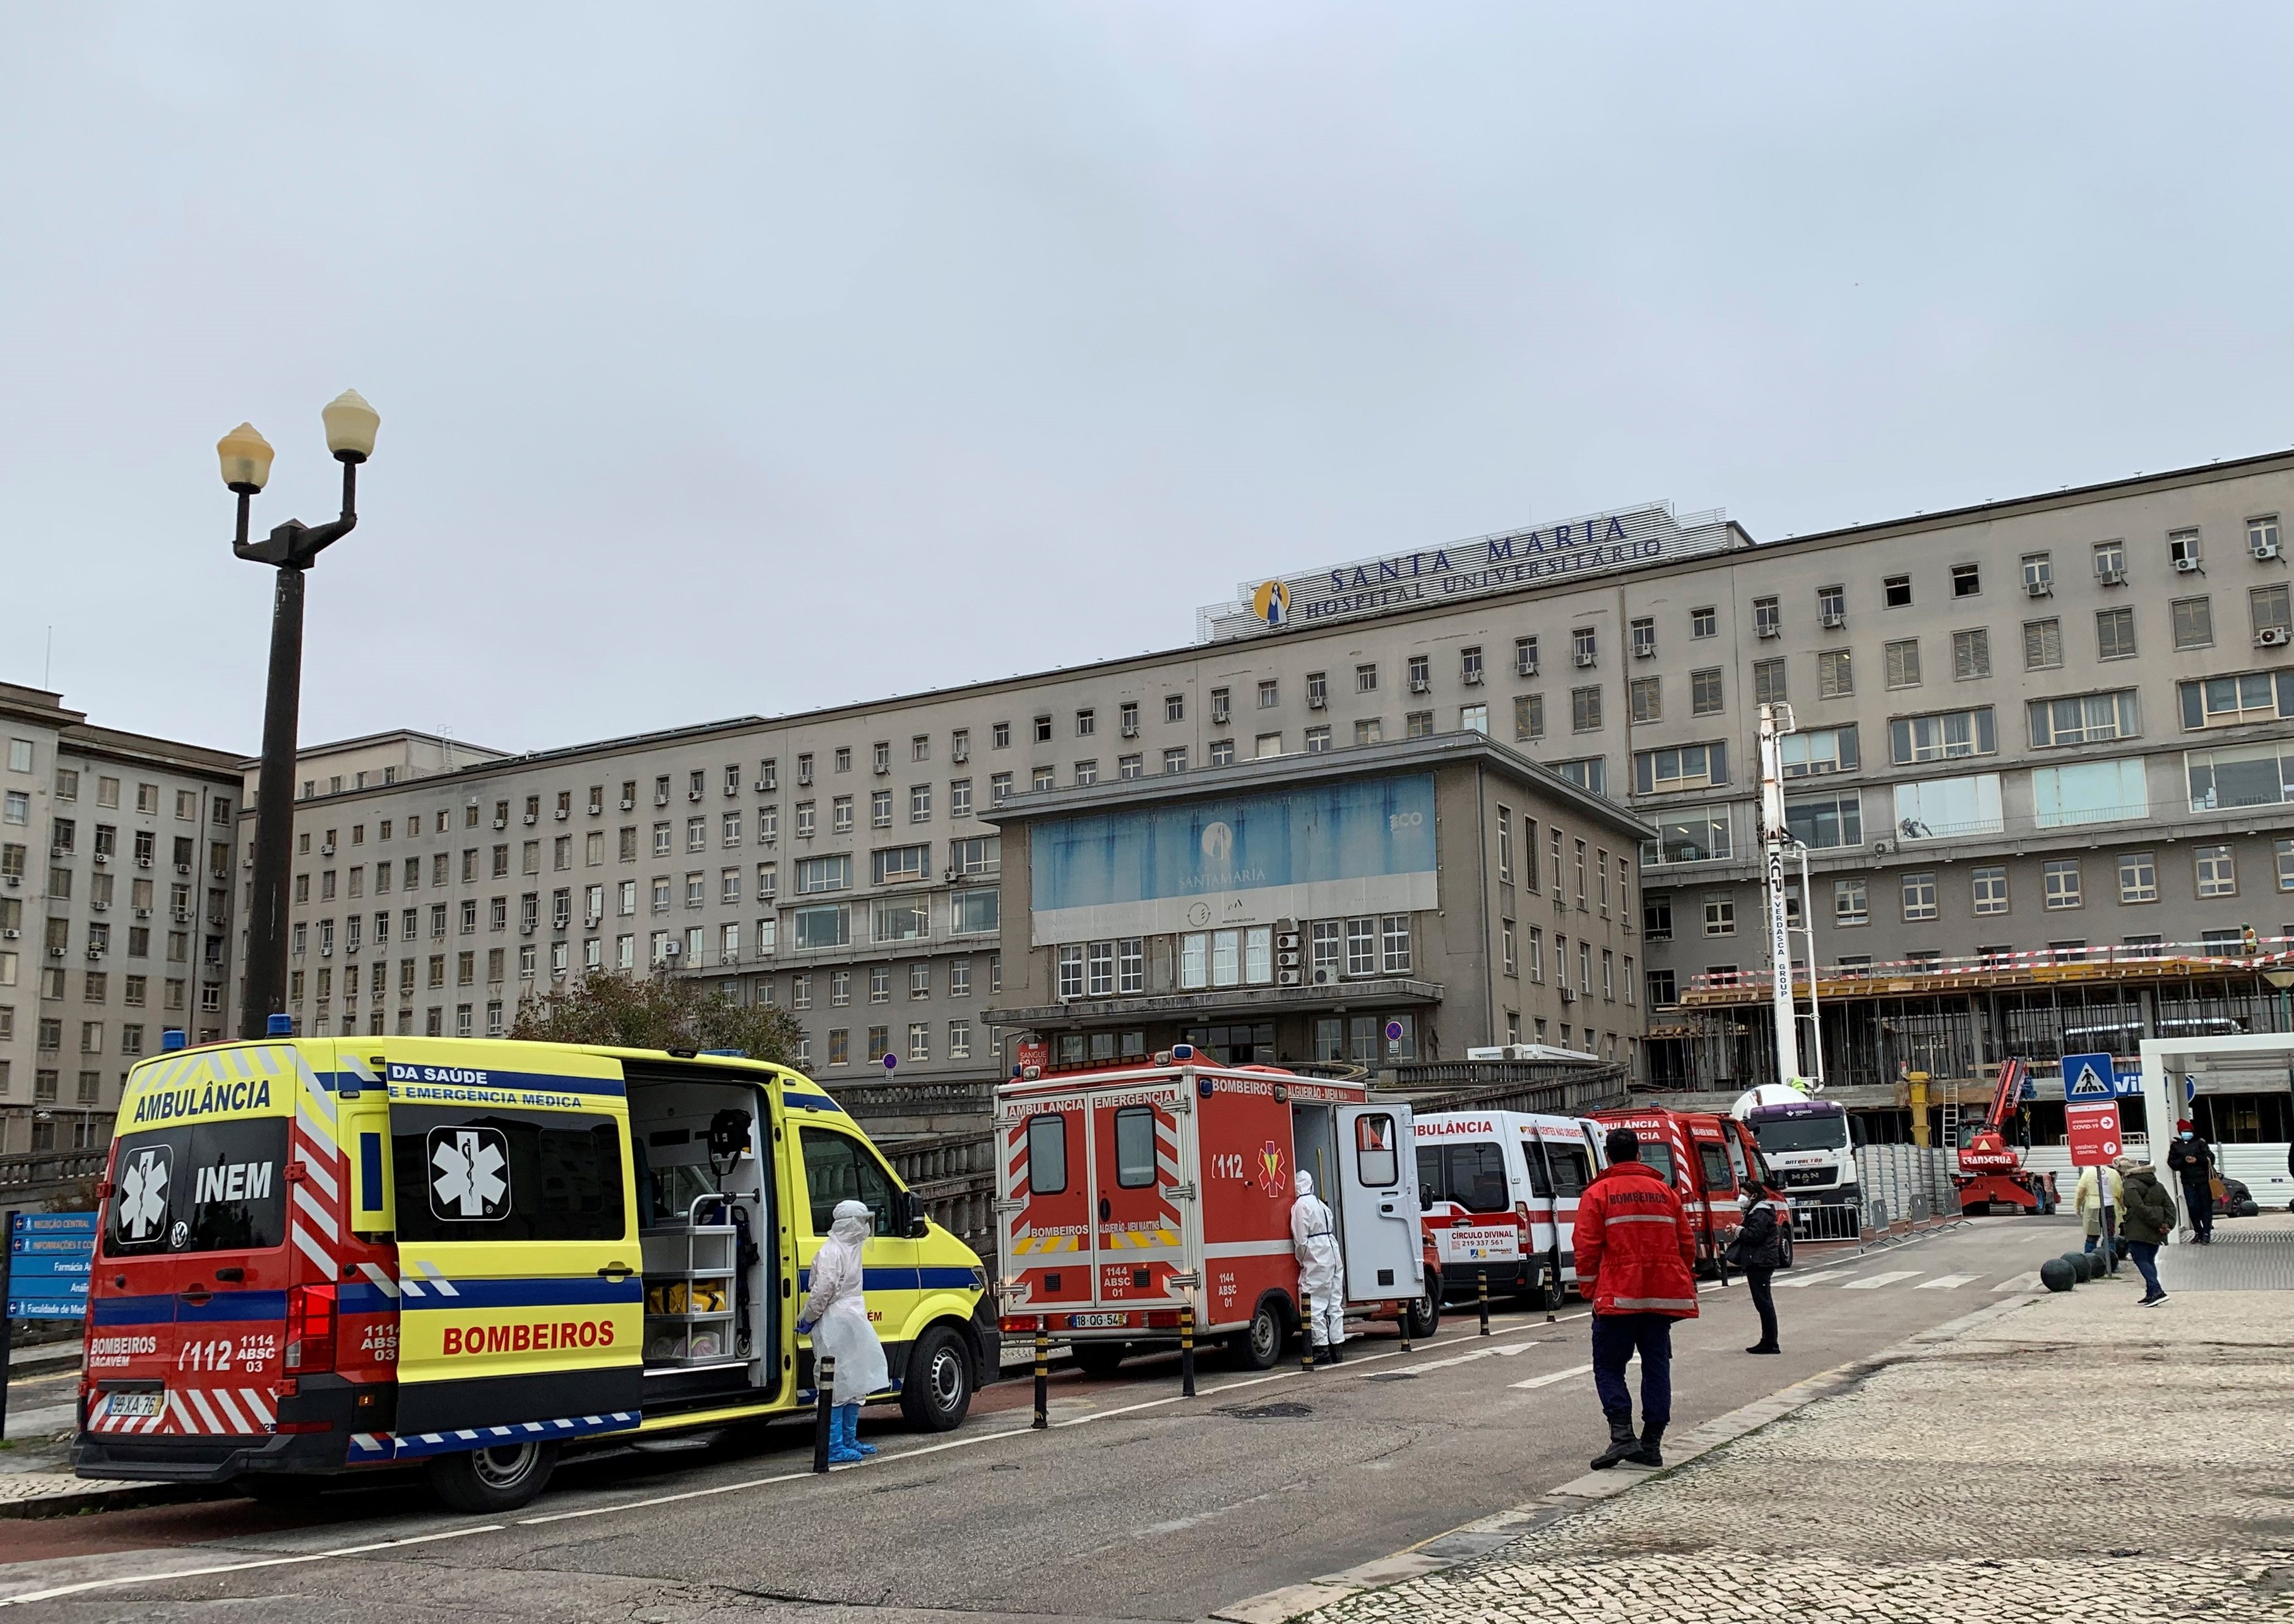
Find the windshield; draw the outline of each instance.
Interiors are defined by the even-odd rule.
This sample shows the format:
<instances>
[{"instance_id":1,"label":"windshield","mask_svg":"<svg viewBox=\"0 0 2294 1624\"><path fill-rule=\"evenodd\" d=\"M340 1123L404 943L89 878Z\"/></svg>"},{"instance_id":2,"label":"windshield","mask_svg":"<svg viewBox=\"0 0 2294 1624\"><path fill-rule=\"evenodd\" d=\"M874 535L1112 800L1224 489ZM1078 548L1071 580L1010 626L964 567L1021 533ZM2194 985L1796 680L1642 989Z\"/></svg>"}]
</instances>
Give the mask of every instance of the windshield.
<instances>
[{"instance_id":1,"label":"windshield","mask_svg":"<svg viewBox=\"0 0 2294 1624\"><path fill-rule=\"evenodd\" d=\"M1781 1152L1842 1149L1850 1144L1845 1116L1825 1115L1763 1120L1756 1118L1752 1125L1758 1143L1764 1155Z\"/></svg>"},{"instance_id":2,"label":"windshield","mask_svg":"<svg viewBox=\"0 0 2294 1624\"><path fill-rule=\"evenodd\" d=\"M287 1149L288 1119L278 1116L229 1120L159 1129L122 1136L117 1148L105 1248L108 1256L264 1249L279 1246L284 1239L286 1194L282 1173Z\"/></svg>"}]
</instances>

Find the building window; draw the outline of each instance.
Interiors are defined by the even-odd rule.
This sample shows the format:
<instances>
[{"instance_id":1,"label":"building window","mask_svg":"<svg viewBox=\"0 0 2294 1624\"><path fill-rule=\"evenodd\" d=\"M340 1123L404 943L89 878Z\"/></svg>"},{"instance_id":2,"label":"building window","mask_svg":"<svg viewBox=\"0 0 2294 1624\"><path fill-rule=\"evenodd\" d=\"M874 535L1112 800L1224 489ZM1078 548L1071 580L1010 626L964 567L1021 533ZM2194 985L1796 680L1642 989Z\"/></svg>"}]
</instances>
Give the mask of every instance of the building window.
<instances>
[{"instance_id":1,"label":"building window","mask_svg":"<svg viewBox=\"0 0 2294 1624\"><path fill-rule=\"evenodd\" d=\"M1834 881L1835 926L1860 926L1868 923L1868 899L1867 881L1860 876Z\"/></svg>"},{"instance_id":2,"label":"building window","mask_svg":"<svg viewBox=\"0 0 2294 1624\"><path fill-rule=\"evenodd\" d=\"M1724 895L1708 894L1703 898L1704 934L1709 938L1729 937L1735 934L1735 911L1733 899Z\"/></svg>"},{"instance_id":3,"label":"building window","mask_svg":"<svg viewBox=\"0 0 2294 1624\"><path fill-rule=\"evenodd\" d=\"M1644 846L1644 863L1676 863L1728 859L1732 851L1727 807L1718 806L1669 811L1656 821L1660 836L1653 848Z\"/></svg>"},{"instance_id":4,"label":"building window","mask_svg":"<svg viewBox=\"0 0 2294 1624\"><path fill-rule=\"evenodd\" d=\"M1890 723L1891 758L1895 764L1902 765L1997 752L1994 710L1989 706L1970 710L1894 719Z\"/></svg>"},{"instance_id":5,"label":"building window","mask_svg":"<svg viewBox=\"0 0 2294 1624\"><path fill-rule=\"evenodd\" d=\"M1488 730L1486 703L1476 703L1460 707L1460 731L1478 733L1486 736ZM1277 740L1277 747L1273 752L1262 749L1260 754L1279 753L1279 735L1268 735Z\"/></svg>"},{"instance_id":6,"label":"building window","mask_svg":"<svg viewBox=\"0 0 2294 1624\"><path fill-rule=\"evenodd\" d=\"M1318 710L1327 709L1328 700L1327 674L1318 671L1308 674L1306 678L1306 703L1310 710Z\"/></svg>"},{"instance_id":7,"label":"building window","mask_svg":"<svg viewBox=\"0 0 2294 1624\"><path fill-rule=\"evenodd\" d=\"M1635 724L1653 723L1662 719L1660 678L1653 677L1628 680L1629 716Z\"/></svg>"},{"instance_id":8,"label":"building window","mask_svg":"<svg viewBox=\"0 0 2294 1624\"><path fill-rule=\"evenodd\" d=\"M1515 695L1514 703L1515 738L1518 741L1540 740L1544 736L1545 729L1543 703L1541 693Z\"/></svg>"},{"instance_id":9,"label":"building window","mask_svg":"<svg viewBox=\"0 0 2294 1624\"><path fill-rule=\"evenodd\" d=\"M1715 743L1634 752L1635 792L1642 794L1664 793L1722 785L1729 782L1725 743Z\"/></svg>"},{"instance_id":10,"label":"building window","mask_svg":"<svg viewBox=\"0 0 2294 1624\"><path fill-rule=\"evenodd\" d=\"M1431 691L1430 658L1425 655L1414 655L1408 657L1406 673L1408 690L1412 694L1424 694Z\"/></svg>"},{"instance_id":11,"label":"building window","mask_svg":"<svg viewBox=\"0 0 2294 1624\"><path fill-rule=\"evenodd\" d=\"M1707 605L1690 609L1692 638L1709 638L1717 635L1717 613L1713 606Z\"/></svg>"},{"instance_id":12,"label":"building window","mask_svg":"<svg viewBox=\"0 0 2294 1624\"><path fill-rule=\"evenodd\" d=\"M2170 605L2174 646L2178 650L2200 649L2212 646L2214 643L2209 597L2200 596L2173 600Z\"/></svg>"},{"instance_id":13,"label":"building window","mask_svg":"<svg viewBox=\"0 0 2294 1624\"><path fill-rule=\"evenodd\" d=\"M1860 819L1860 796L1857 792L1849 791L1834 794L1787 799L1785 808L1787 827L1796 840L1814 850L1860 845L1863 840Z\"/></svg>"},{"instance_id":14,"label":"building window","mask_svg":"<svg viewBox=\"0 0 2294 1624\"><path fill-rule=\"evenodd\" d=\"M1378 666L1374 663L1359 664L1355 669L1356 691L1359 694L1378 692Z\"/></svg>"},{"instance_id":15,"label":"building window","mask_svg":"<svg viewBox=\"0 0 2294 1624\"><path fill-rule=\"evenodd\" d=\"M2006 868L2003 865L1979 865L1973 870L1973 911L1976 915L2002 914L2009 911Z\"/></svg>"},{"instance_id":16,"label":"building window","mask_svg":"<svg viewBox=\"0 0 2294 1624\"><path fill-rule=\"evenodd\" d=\"M1629 624L1631 652L1635 658L1650 658L1655 656L1656 650L1655 623L1653 618L1640 617L1631 621Z\"/></svg>"},{"instance_id":17,"label":"building window","mask_svg":"<svg viewBox=\"0 0 2294 1624\"><path fill-rule=\"evenodd\" d=\"M1779 742L1783 775L1788 778L1856 771L1861 767L1856 724L1814 729L1783 735Z\"/></svg>"},{"instance_id":18,"label":"building window","mask_svg":"<svg viewBox=\"0 0 2294 1624\"><path fill-rule=\"evenodd\" d=\"M2282 891L2294 890L2294 839L2280 838L2274 843L2275 869L2278 889ZM131 984L139 978L130 978Z\"/></svg>"},{"instance_id":19,"label":"building window","mask_svg":"<svg viewBox=\"0 0 2294 1624\"><path fill-rule=\"evenodd\" d=\"M1383 972L1388 975L1408 975L1412 966L1410 919L1408 914L1389 914L1383 916L1381 922L1381 950Z\"/></svg>"},{"instance_id":20,"label":"building window","mask_svg":"<svg viewBox=\"0 0 2294 1624\"><path fill-rule=\"evenodd\" d=\"M2098 581L2105 585L2122 584L2125 579L2125 553L2123 539L2114 539L2095 543L2092 550L2094 572Z\"/></svg>"},{"instance_id":21,"label":"building window","mask_svg":"<svg viewBox=\"0 0 2294 1624\"><path fill-rule=\"evenodd\" d=\"M1167 775L1184 774L1187 769L1187 750L1184 747L1165 749L1162 758L1162 771Z\"/></svg>"},{"instance_id":22,"label":"building window","mask_svg":"<svg viewBox=\"0 0 2294 1624\"><path fill-rule=\"evenodd\" d=\"M1599 731L1602 722L1601 689L1598 685L1572 688L1572 716L1573 732L1582 733Z\"/></svg>"},{"instance_id":23,"label":"building window","mask_svg":"<svg viewBox=\"0 0 2294 1624\"><path fill-rule=\"evenodd\" d=\"M1700 716L1721 713L1724 704L1721 670L1716 668L1691 671L1690 677L1692 692L1692 714Z\"/></svg>"},{"instance_id":24,"label":"building window","mask_svg":"<svg viewBox=\"0 0 2294 1624\"><path fill-rule=\"evenodd\" d=\"M2082 904L2080 867L2078 859L2048 860L2043 866L2043 877L2045 906L2049 909L2069 909L2079 907Z\"/></svg>"},{"instance_id":25,"label":"building window","mask_svg":"<svg viewBox=\"0 0 2294 1624\"><path fill-rule=\"evenodd\" d=\"M2294 629L2294 605L2290 605L2290 589L2285 583L2253 589L2249 592L2249 610L2254 640L2257 646L2285 646L2289 641L2290 629Z\"/></svg>"},{"instance_id":26,"label":"building window","mask_svg":"<svg viewBox=\"0 0 2294 1624\"><path fill-rule=\"evenodd\" d=\"M1382 738L1382 722L1380 719L1374 718L1357 720L1354 724L1354 743L1357 746L1379 743Z\"/></svg>"},{"instance_id":27,"label":"building window","mask_svg":"<svg viewBox=\"0 0 2294 1624\"><path fill-rule=\"evenodd\" d=\"M2195 528L2169 532L2167 538L2171 564L2179 570L2192 571L2198 568L2201 560L2200 532Z\"/></svg>"},{"instance_id":28,"label":"building window","mask_svg":"<svg viewBox=\"0 0 2294 1624\"><path fill-rule=\"evenodd\" d=\"M1538 638L1533 635L1517 637L1515 641L1517 676L1525 678L1537 675L1540 667Z\"/></svg>"},{"instance_id":29,"label":"building window","mask_svg":"<svg viewBox=\"0 0 2294 1624\"><path fill-rule=\"evenodd\" d=\"M1884 644L1885 686L1891 690L1921 686L1921 669L1917 639L1900 639Z\"/></svg>"},{"instance_id":30,"label":"building window","mask_svg":"<svg viewBox=\"0 0 2294 1624\"><path fill-rule=\"evenodd\" d=\"M2137 653L2133 610L2130 606L2097 611L2096 617L2098 658L2105 660L2134 657Z\"/></svg>"},{"instance_id":31,"label":"building window","mask_svg":"<svg viewBox=\"0 0 2294 1624\"><path fill-rule=\"evenodd\" d=\"M1851 651L1841 649L1818 652L1817 655L1819 700L1851 696L1854 693Z\"/></svg>"},{"instance_id":32,"label":"building window","mask_svg":"<svg viewBox=\"0 0 2294 1624\"><path fill-rule=\"evenodd\" d=\"M1055 768L1049 766L1035 767L1031 774L1031 791L1039 792L1049 791L1055 787Z\"/></svg>"},{"instance_id":33,"label":"building window","mask_svg":"<svg viewBox=\"0 0 2294 1624\"><path fill-rule=\"evenodd\" d=\"M2278 556L2280 543L2279 520L2276 514L2249 518L2246 522L2247 539L2250 555L2258 559Z\"/></svg>"},{"instance_id":34,"label":"building window","mask_svg":"<svg viewBox=\"0 0 2294 1624\"><path fill-rule=\"evenodd\" d=\"M1900 882L1901 914L1905 922L1932 921L1938 915L1936 875L1932 872L1903 874Z\"/></svg>"},{"instance_id":35,"label":"building window","mask_svg":"<svg viewBox=\"0 0 2294 1624\"><path fill-rule=\"evenodd\" d=\"M2294 672L2251 672L2178 684L2184 727L2192 730L2294 718Z\"/></svg>"},{"instance_id":36,"label":"building window","mask_svg":"<svg viewBox=\"0 0 2294 1624\"><path fill-rule=\"evenodd\" d=\"M1756 636L1764 638L1780 637L1782 629L1780 599L1773 596L1758 597L1753 600L1753 621Z\"/></svg>"},{"instance_id":37,"label":"building window","mask_svg":"<svg viewBox=\"0 0 2294 1624\"><path fill-rule=\"evenodd\" d=\"M1952 633L1954 679L1964 680L1988 678L1992 674L1988 629L1973 629Z\"/></svg>"},{"instance_id":38,"label":"building window","mask_svg":"<svg viewBox=\"0 0 2294 1624\"><path fill-rule=\"evenodd\" d=\"M1328 725L1320 725L1306 728L1304 737L1304 746L1306 753L1326 753L1332 749L1331 727ZM1127 756L1124 760L1135 768L1139 758ZM1136 770L1127 772L1127 776L1138 776Z\"/></svg>"},{"instance_id":39,"label":"building window","mask_svg":"<svg viewBox=\"0 0 2294 1624\"><path fill-rule=\"evenodd\" d=\"M1346 974L1351 977L1371 976L1377 973L1377 950L1376 919L1364 917L1346 920Z\"/></svg>"},{"instance_id":40,"label":"building window","mask_svg":"<svg viewBox=\"0 0 2294 1624\"><path fill-rule=\"evenodd\" d=\"M1279 681L1273 679L1264 679L1257 684L1257 708L1262 709L1276 708L1279 704Z\"/></svg>"},{"instance_id":41,"label":"building window","mask_svg":"<svg viewBox=\"0 0 2294 1624\"><path fill-rule=\"evenodd\" d=\"M1917 840L2001 832L2002 824L1999 775L1987 774L1897 784L1894 790L1896 832L1901 840Z\"/></svg>"},{"instance_id":42,"label":"building window","mask_svg":"<svg viewBox=\"0 0 2294 1624\"><path fill-rule=\"evenodd\" d=\"M1434 731L1433 711L1429 710L1417 710L1405 713L1405 737L1416 738L1431 735Z\"/></svg>"},{"instance_id":43,"label":"building window","mask_svg":"<svg viewBox=\"0 0 2294 1624\"><path fill-rule=\"evenodd\" d=\"M1208 748L1208 765L1215 767L1232 765L1234 760L1234 743L1231 738L1213 740Z\"/></svg>"},{"instance_id":44,"label":"building window","mask_svg":"<svg viewBox=\"0 0 2294 1624\"><path fill-rule=\"evenodd\" d=\"M1483 652L1480 646L1473 646L1460 649L1460 680L1466 686L1477 686L1484 680L1484 669ZM1269 685L1262 685L1262 691Z\"/></svg>"},{"instance_id":45,"label":"building window","mask_svg":"<svg viewBox=\"0 0 2294 1624\"><path fill-rule=\"evenodd\" d=\"M1911 606L1913 602L1911 578L1908 575L1895 575L1883 578L1883 608L1893 609Z\"/></svg>"},{"instance_id":46,"label":"building window","mask_svg":"<svg viewBox=\"0 0 2294 1624\"><path fill-rule=\"evenodd\" d=\"M2236 890L2233 848L2227 844L2214 844L2195 848L2197 895L2201 898L2233 896Z\"/></svg>"},{"instance_id":47,"label":"building window","mask_svg":"<svg viewBox=\"0 0 2294 1624\"><path fill-rule=\"evenodd\" d=\"M1844 585L1834 584L1819 587L1816 594L1820 624L1826 629L1838 629L1845 625Z\"/></svg>"},{"instance_id":48,"label":"building window","mask_svg":"<svg viewBox=\"0 0 2294 1624\"><path fill-rule=\"evenodd\" d=\"M1578 667L1590 667L1595 663L1597 656L1597 640L1595 628L1582 627L1572 629L1573 658Z\"/></svg>"},{"instance_id":49,"label":"building window","mask_svg":"<svg viewBox=\"0 0 2294 1624\"><path fill-rule=\"evenodd\" d=\"M1550 763L1552 770L1565 779L1594 794L1606 796L1606 758L1597 756L1560 760Z\"/></svg>"},{"instance_id":50,"label":"building window","mask_svg":"<svg viewBox=\"0 0 2294 1624\"><path fill-rule=\"evenodd\" d=\"M2154 853L2146 852L2121 853L2118 858L2119 899L2122 904L2154 903L2158 898ZM2282 848L2294 847L2294 842L2281 841Z\"/></svg>"},{"instance_id":51,"label":"building window","mask_svg":"<svg viewBox=\"0 0 2294 1624\"><path fill-rule=\"evenodd\" d=\"M2028 670L2059 669L2064 663L2060 619L2050 618L2025 622L2023 628L2025 664Z\"/></svg>"},{"instance_id":52,"label":"building window","mask_svg":"<svg viewBox=\"0 0 2294 1624\"><path fill-rule=\"evenodd\" d=\"M1231 719L1230 690L1224 687L1217 687L1210 691L1210 721L1214 727L1226 726Z\"/></svg>"},{"instance_id":53,"label":"building window","mask_svg":"<svg viewBox=\"0 0 2294 1624\"><path fill-rule=\"evenodd\" d=\"M1317 985L1325 985L1338 978L1343 972L1340 950L1341 923L1336 921L1312 922L1309 939L1312 981Z\"/></svg>"}]
</instances>

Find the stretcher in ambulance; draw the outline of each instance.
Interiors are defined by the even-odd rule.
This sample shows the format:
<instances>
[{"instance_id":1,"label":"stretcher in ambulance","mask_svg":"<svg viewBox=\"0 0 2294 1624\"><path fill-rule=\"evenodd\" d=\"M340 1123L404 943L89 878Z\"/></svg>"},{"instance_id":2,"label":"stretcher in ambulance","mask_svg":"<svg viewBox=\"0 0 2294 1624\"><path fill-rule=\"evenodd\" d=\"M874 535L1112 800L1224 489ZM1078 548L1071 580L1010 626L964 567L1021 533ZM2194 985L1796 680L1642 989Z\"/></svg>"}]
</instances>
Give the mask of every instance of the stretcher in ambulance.
<instances>
[{"instance_id":1,"label":"stretcher in ambulance","mask_svg":"<svg viewBox=\"0 0 2294 1624\"><path fill-rule=\"evenodd\" d=\"M1786 1267L1792 1262L1791 1214L1785 1198L1775 1194L1779 1182L1767 1165L1747 1125L1732 1116L1650 1108L1629 1108L1595 1112L1593 1121L1601 1133L1619 1125L1632 1129L1640 1142L1640 1159L1655 1169L1676 1191L1696 1234L1699 1272L1719 1275L1727 1272L1722 1255L1740 1226L1742 1185L1746 1173L1757 1172L1770 1192L1781 1229Z\"/></svg>"},{"instance_id":2,"label":"stretcher in ambulance","mask_svg":"<svg viewBox=\"0 0 2294 1624\"><path fill-rule=\"evenodd\" d=\"M733 1058L511 1042L347 1036L227 1043L167 1052L130 1072L105 1181L73 1459L81 1476L238 1483L251 1493L308 1492L308 1478L420 1465L443 1498L465 1510L506 1510L539 1494L563 1449L647 1439L812 1408L810 1344L793 1331L809 1262L841 1199L866 1202L875 1221L864 1253L868 1309L888 1351L895 1394L914 1424L940 1430L960 1423L977 1383L995 1378L998 1344L978 1256L929 1219L829 1095L795 1071Z\"/></svg>"},{"instance_id":3,"label":"stretcher in ambulance","mask_svg":"<svg viewBox=\"0 0 2294 1624\"><path fill-rule=\"evenodd\" d=\"M1602 1165L1598 1126L1585 1118L1496 1111L1432 1114L1417 1119L1414 1129L1423 1228L1437 1255L1442 1295L1449 1301L1473 1299L1485 1279L1492 1295L1532 1295L1547 1306L1558 1306L1577 1280L1573 1235L1580 1195Z\"/></svg>"},{"instance_id":4,"label":"stretcher in ambulance","mask_svg":"<svg viewBox=\"0 0 2294 1624\"><path fill-rule=\"evenodd\" d=\"M1349 1316L1387 1319L1429 1312L1407 1106L1369 1102L1363 1084L1308 1078L1272 1068L1200 1065L1184 1044L1153 1065L1017 1078L998 1088L1002 1324L1006 1335L1032 1336L1040 1319L1087 1372L1108 1372L1128 1352L1175 1341L1183 1306L1194 1309L1198 1337L1224 1342L1253 1368L1271 1368L1298 1324L1299 1277L1289 1227L1296 1172L1306 1170L1338 1219Z\"/></svg>"}]
</instances>

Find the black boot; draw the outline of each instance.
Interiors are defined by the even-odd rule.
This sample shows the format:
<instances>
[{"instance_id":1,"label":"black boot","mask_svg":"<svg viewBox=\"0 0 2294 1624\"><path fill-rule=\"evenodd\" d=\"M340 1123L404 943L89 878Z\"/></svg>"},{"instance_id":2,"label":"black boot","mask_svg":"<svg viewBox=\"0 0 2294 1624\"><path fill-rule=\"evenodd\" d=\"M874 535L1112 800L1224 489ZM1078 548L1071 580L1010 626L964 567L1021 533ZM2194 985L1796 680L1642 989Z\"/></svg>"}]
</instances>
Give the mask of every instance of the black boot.
<instances>
[{"instance_id":1,"label":"black boot","mask_svg":"<svg viewBox=\"0 0 2294 1624\"><path fill-rule=\"evenodd\" d=\"M1627 1464L1659 1468L1664 1463L1659 1448L1665 1427L1664 1424L1652 1424L1644 1428L1636 1450L1623 1458Z\"/></svg>"},{"instance_id":2,"label":"black boot","mask_svg":"<svg viewBox=\"0 0 2294 1624\"><path fill-rule=\"evenodd\" d=\"M1607 1416L1611 1441L1608 1448L1591 1460L1590 1465L1595 1470L1608 1469L1629 1458L1640 1447L1629 1412L1622 1415L1615 1414Z\"/></svg>"},{"instance_id":3,"label":"black boot","mask_svg":"<svg viewBox=\"0 0 2294 1624\"><path fill-rule=\"evenodd\" d=\"M1334 1343L1327 1345L1327 1362L1331 1365L1342 1363L1341 1344Z\"/></svg>"}]
</instances>

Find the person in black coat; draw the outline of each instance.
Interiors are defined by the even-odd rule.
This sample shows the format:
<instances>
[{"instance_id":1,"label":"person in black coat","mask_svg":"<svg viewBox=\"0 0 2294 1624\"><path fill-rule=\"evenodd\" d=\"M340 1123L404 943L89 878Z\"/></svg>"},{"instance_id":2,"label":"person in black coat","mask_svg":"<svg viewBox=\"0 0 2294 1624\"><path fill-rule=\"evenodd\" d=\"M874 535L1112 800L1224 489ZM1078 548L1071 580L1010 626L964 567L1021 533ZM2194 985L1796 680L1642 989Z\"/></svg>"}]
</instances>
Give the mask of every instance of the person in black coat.
<instances>
[{"instance_id":1,"label":"person in black coat","mask_svg":"<svg viewBox=\"0 0 2294 1624\"><path fill-rule=\"evenodd\" d=\"M1745 1352L1757 1355L1779 1355L1778 1329L1771 1287L1772 1276L1784 1261L1784 1239L1771 1194L1756 1176L1748 1176L1740 1202L1745 1214L1737 1232L1728 1251L1729 1260L1742 1271L1761 1322L1761 1339Z\"/></svg>"},{"instance_id":2,"label":"person in black coat","mask_svg":"<svg viewBox=\"0 0 2294 1624\"><path fill-rule=\"evenodd\" d=\"M2184 1211L2194 1229L2196 1245L2210 1244L2215 1214L2212 1185L2215 1157L2211 1145L2194 1131L2194 1125L2188 1118L2177 1121L2176 1134L2168 1151L2167 1165L2178 1177L2184 1197Z\"/></svg>"}]
</instances>

